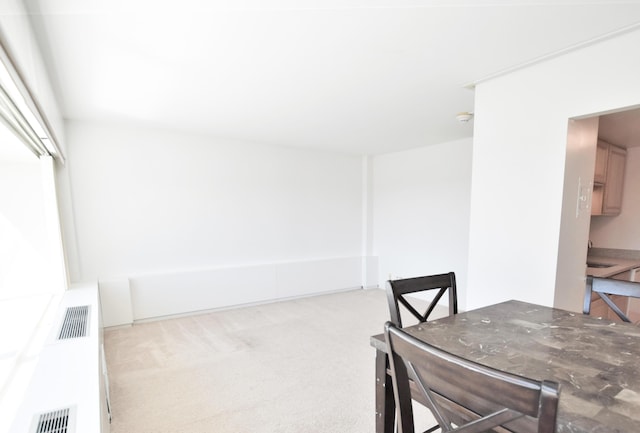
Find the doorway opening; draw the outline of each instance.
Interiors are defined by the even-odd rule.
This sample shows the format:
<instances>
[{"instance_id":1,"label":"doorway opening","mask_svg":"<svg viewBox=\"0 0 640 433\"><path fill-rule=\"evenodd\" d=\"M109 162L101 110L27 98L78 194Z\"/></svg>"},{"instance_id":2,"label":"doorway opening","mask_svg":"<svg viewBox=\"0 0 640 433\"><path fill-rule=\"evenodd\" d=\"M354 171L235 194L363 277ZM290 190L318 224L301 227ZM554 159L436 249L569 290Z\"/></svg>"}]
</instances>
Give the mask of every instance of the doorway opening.
<instances>
[{"instance_id":1,"label":"doorway opening","mask_svg":"<svg viewBox=\"0 0 640 433\"><path fill-rule=\"evenodd\" d=\"M562 215L557 265L555 305L576 311L581 308L584 302L586 278L587 274L593 275L594 267L587 267L587 260L604 264L604 260L593 260L594 256L617 254L637 254L640 261L640 228L636 224L640 211L640 203L637 199L640 188L640 105L569 119L568 128ZM599 273L606 272L600 267Z\"/></svg>"}]
</instances>

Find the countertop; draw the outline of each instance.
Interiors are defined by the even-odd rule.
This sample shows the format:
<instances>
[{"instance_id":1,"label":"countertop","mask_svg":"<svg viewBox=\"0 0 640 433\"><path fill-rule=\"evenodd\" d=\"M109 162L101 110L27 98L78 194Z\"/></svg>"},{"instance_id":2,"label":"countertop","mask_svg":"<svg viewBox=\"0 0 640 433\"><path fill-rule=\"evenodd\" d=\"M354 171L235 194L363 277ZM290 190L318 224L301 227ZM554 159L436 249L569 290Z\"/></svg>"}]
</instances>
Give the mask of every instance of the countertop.
<instances>
[{"instance_id":1,"label":"countertop","mask_svg":"<svg viewBox=\"0 0 640 433\"><path fill-rule=\"evenodd\" d=\"M632 250L606 249L602 248L593 248L588 252L587 262L610 265L609 267L587 267L586 273L590 276L605 278L636 268L640 268L640 251Z\"/></svg>"}]
</instances>

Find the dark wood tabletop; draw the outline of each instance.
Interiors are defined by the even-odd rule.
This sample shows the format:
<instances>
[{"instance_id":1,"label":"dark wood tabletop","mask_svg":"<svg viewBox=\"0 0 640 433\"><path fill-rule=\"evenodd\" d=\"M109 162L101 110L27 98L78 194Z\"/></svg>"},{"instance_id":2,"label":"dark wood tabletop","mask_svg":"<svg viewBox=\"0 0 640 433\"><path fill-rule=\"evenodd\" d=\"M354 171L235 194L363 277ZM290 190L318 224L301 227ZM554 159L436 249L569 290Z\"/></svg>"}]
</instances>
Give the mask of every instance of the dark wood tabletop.
<instances>
[{"instance_id":1,"label":"dark wood tabletop","mask_svg":"<svg viewBox=\"0 0 640 433\"><path fill-rule=\"evenodd\" d=\"M557 433L640 433L640 328L635 325L598 319L580 314L517 301L506 302L405 328L409 332L422 340L457 355L494 368L540 380L552 380L561 383ZM389 398L393 398L389 391L388 378L382 377L382 358L386 353L385 337L381 334L371 337L371 345L378 350L377 375L377 429L379 433L389 431Z\"/></svg>"}]
</instances>

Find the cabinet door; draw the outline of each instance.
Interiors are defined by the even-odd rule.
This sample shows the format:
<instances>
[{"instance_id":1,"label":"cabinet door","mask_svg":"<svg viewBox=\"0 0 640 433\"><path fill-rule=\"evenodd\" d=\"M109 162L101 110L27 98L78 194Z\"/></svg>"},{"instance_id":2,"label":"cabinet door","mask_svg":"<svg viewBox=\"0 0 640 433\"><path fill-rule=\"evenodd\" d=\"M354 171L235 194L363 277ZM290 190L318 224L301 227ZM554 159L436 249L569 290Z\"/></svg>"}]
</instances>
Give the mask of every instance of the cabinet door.
<instances>
[{"instance_id":1,"label":"cabinet door","mask_svg":"<svg viewBox=\"0 0 640 433\"><path fill-rule=\"evenodd\" d=\"M607 167L609 151L609 144L599 139L597 142L596 163L594 173L594 184L602 184L606 183Z\"/></svg>"},{"instance_id":2,"label":"cabinet door","mask_svg":"<svg viewBox=\"0 0 640 433\"><path fill-rule=\"evenodd\" d=\"M592 194L591 215L596 216L602 215L603 198L604 190L604 186L600 185L594 184Z\"/></svg>"},{"instance_id":3,"label":"cabinet door","mask_svg":"<svg viewBox=\"0 0 640 433\"><path fill-rule=\"evenodd\" d=\"M629 298L624 296L615 295L611 295L610 297L614 303L618 306L622 312L626 314L628 310L628 306ZM614 311L607 306L608 311L607 312L607 319L615 321L622 321Z\"/></svg>"},{"instance_id":4,"label":"cabinet door","mask_svg":"<svg viewBox=\"0 0 640 433\"><path fill-rule=\"evenodd\" d=\"M598 298L591 301L590 310L589 316L597 317L608 318L608 312L609 308L602 299Z\"/></svg>"},{"instance_id":5,"label":"cabinet door","mask_svg":"<svg viewBox=\"0 0 640 433\"><path fill-rule=\"evenodd\" d=\"M602 317L613 321L622 322L622 321L614 311L599 297L591 301L590 311L589 315L595 317ZM620 308L623 313L627 314L629 309L629 298L627 297L615 295L610 295L610 299Z\"/></svg>"},{"instance_id":6,"label":"cabinet door","mask_svg":"<svg viewBox=\"0 0 640 433\"><path fill-rule=\"evenodd\" d=\"M616 146L610 145L607 166L607 174L604 191L602 211L603 215L618 215L621 211L623 191L626 156L626 150Z\"/></svg>"}]
</instances>

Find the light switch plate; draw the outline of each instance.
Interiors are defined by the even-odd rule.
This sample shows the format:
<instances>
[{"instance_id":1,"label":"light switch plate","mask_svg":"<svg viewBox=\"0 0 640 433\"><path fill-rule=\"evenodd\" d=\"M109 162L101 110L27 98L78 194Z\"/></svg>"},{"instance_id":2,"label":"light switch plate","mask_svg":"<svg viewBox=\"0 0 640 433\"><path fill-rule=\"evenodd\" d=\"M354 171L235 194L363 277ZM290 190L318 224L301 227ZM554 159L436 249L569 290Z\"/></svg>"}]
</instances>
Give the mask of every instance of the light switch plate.
<instances>
[{"instance_id":1,"label":"light switch plate","mask_svg":"<svg viewBox=\"0 0 640 433\"><path fill-rule=\"evenodd\" d=\"M578 182L578 193L576 211L576 219L580 216L581 212L586 211L590 212L591 204L591 182L587 183L583 183L580 176Z\"/></svg>"}]
</instances>

